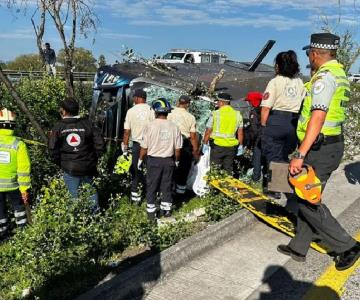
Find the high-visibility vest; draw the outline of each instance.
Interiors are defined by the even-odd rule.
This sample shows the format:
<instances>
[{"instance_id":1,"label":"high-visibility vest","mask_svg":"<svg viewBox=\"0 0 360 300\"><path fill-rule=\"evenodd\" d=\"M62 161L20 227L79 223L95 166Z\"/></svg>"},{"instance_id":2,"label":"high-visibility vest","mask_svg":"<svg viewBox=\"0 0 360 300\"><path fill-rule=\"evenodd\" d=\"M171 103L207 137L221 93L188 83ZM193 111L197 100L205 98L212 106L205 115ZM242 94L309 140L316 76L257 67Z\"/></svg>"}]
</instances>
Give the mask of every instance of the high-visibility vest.
<instances>
[{"instance_id":1,"label":"high-visibility vest","mask_svg":"<svg viewBox=\"0 0 360 300\"><path fill-rule=\"evenodd\" d=\"M28 190L31 186L30 174L31 168L30 160L28 152L25 143L18 139L17 137L13 136L14 131L7 129L0 129L0 192L10 191L18 189L22 192Z\"/></svg>"},{"instance_id":2,"label":"high-visibility vest","mask_svg":"<svg viewBox=\"0 0 360 300\"><path fill-rule=\"evenodd\" d=\"M241 122L242 118L240 112L235 110L229 105L226 105L213 112L213 124L211 137L214 141L214 144L219 146L226 147L231 147L235 146L239 144L238 140L236 137L239 122Z\"/></svg>"},{"instance_id":3,"label":"high-visibility vest","mask_svg":"<svg viewBox=\"0 0 360 300\"><path fill-rule=\"evenodd\" d=\"M350 85L343 67L343 65L335 61L330 61L319 68L319 69L314 75L306 87L307 93L302 108L297 127L297 135L300 142L304 139L306 131L311 115L311 108L312 104L311 93L312 87L322 72L330 72L335 78L337 87L330 104L323 127L322 126L321 132L326 136L334 136L342 134L342 125L345 120L345 106L349 100L350 92Z\"/></svg>"}]
</instances>

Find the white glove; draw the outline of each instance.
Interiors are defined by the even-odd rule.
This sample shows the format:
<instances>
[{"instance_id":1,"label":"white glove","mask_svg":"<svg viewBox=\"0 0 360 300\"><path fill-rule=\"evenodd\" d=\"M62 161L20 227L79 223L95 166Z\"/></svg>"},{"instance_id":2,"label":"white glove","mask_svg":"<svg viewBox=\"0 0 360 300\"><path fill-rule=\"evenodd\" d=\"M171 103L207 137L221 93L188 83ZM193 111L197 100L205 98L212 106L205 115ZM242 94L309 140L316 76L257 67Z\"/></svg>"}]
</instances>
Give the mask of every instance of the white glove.
<instances>
[{"instance_id":1,"label":"white glove","mask_svg":"<svg viewBox=\"0 0 360 300\"><path fill-rule=\"evenodd\" d=\"M244 149L243 145L239 145L238 147L236 156L240 156L244 154Z\"/></svg>"},{"instance_id":2,"label":"white glove","mask_svg":"<svg viewBox=\"0 0 360 300\"><path fill-rule=\"evenodd\" d=\"M175 161L175 165L177 169L179 166L179 161Z\"/></svg>"},{"instance_id":3,"label":"white glove","mask_svg":"<svg viewBox=\"0 0 360 300\"><path fill-rule=\"evenodd\" d=\"M139 171L140 169L141 171L142 167L143 160L139 159L138 162L137 167Z\"/></svg>"},{"instance_id":4,"label":"white glove","mask_svg":"<svg viewBox=\"0 0 360 300\"><path fill-rule=\"evenodd\" d=\"M210 151L210 147L209 144L203 144L202 149L202 153L204 154Z\"/></svg>"}]
</instances>

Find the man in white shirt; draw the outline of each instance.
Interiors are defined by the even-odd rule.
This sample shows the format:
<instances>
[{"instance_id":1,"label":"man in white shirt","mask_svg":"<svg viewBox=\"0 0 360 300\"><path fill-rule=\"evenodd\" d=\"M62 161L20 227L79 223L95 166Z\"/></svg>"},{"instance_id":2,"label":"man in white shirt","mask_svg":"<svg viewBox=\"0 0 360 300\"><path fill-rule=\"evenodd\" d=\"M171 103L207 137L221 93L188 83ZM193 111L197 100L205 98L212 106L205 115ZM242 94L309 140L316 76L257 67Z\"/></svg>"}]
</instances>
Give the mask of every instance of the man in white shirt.
<instances>
[{"instance_id":1,"label":"man in white shirt","mask_svg":"<svg viewBox=\"0 0 360 300\"><path fill-rule=\"evenodd\" d=\"M134 93L133 98L135 105L127 111L124 125L123 148L123 153L126 155L128 151L130 137L133 143L132 150L132 158L131 173L132 177L131 190L131 199L134 203L139 205L141 201L141 197L145 180L143 172L137 168L139 158L140 150L140 144L142 140L143 131L144 127L152 121L155 117L154 112L150 106L146 102L147 97L146 92L140 89L136 89Z\"/></svg>"},{"instance_id":2,"label":"man in white shirt","mask_svg":"<svg viewBox=\"0 0 360 300\"><path fill-rule=\"evenodd\" d=\"M172 108L166 99L160 98L151 103L156 115L156 119L147 125L144 130L143 139L141 143L141 147L140 158L138 162L138 168L140 169L143 161L147 154L147 187L146 191L147 205L147 212L150 220L156 219L156 196L159 191L162 196L160 207L160 214L165 217L171 216L173 175L175 167L179 166L180 153L182 146L182 136L178 127L172 122L166 119Z\"/></svg>"},{"instance_id":3,"label":"man in white shirt","mask_svg":"<svg viewBox=\"0 0 360 300\"><path fill-rule=\"evenodd\" d=\"M175 172L176 193L180 195L185 194L186 190L186 184L192 162L195 159L197 162L199 159L199 144L198 137L196 131L196 120L194 116L187 110L189 106L190 102L190 97L183 95L177 100L177 105L168 116L168 120L169 120L176 124L179 128L183 137L183 146L181 151L181 155L179 165Z\"/></svg>"}]
</instances>

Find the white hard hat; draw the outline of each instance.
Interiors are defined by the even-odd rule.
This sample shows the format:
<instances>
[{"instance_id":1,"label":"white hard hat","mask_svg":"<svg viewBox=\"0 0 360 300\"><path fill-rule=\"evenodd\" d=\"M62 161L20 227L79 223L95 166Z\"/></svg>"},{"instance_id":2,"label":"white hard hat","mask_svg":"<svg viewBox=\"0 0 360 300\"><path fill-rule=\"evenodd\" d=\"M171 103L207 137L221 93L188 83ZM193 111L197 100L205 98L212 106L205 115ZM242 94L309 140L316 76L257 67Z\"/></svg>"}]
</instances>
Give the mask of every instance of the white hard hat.
<instances>
[{"instance_id":1,"label":"white hard hat","mask_svg":"<svg viewBox=\"0 0 360 300\"><path fill-rule=\"evenodd\" d=\"M4 108L0 110L0 124L4 125L8 124L11 125L15 125L16 118L16 114L15 113L11 111L6 108Z\"/></svg>"}]
</instances>

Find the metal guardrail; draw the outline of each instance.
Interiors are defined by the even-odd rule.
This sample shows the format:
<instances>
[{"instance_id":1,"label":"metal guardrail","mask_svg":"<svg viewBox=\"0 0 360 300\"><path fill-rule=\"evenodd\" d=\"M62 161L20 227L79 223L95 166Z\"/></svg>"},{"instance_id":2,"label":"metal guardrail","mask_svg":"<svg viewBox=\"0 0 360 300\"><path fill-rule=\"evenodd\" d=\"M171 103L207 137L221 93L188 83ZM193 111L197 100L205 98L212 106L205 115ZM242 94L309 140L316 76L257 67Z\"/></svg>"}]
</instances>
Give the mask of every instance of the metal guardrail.
<instances>
[{"instance_id":1,"label":"metal guardrail","mask_svg":"<svg viewBox=\"0 0 360 300\"><path fill-rule=\"evenodd\" d=\"M22 77L32 77L36 79L39 79L43 77L45 73L44 71L31 71L3 70L3 71L8 77L11 81L16 81L20 79ZM94 80L95 72L73 72L74 81L90 81L92 82ZM64 78L64 73L62 72L57 72L56 76L59 77Z\"/></svg>"}]
</instances>

